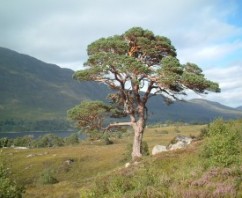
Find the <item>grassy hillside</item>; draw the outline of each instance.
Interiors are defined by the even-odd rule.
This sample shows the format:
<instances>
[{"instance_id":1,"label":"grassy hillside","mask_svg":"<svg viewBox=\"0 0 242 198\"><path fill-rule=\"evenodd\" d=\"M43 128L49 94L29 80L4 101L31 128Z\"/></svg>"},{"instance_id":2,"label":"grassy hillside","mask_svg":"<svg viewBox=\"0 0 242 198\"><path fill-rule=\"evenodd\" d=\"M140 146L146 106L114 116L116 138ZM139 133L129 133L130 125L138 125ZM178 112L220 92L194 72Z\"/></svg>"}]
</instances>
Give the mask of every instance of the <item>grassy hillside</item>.
<instances>
[{"instance_id":1,"label":"grassy hillside","mask_svg":"<svg viewBox=\"0 0 242 198\"><path fill-rule=\"evenodd\" d=\"M130 197L148 197L152 198L163 197L240 197L242 194L241 175L241 164L226 167L220 166L204 167L204 159L200 158L205 140L199 140L184 149L166 152L155 156L149 156L145 157L138 164L125 168L124 153L127 153L127 144L131 143L132 138L132 134L128 133L121 139L114 139L114 145L104 145L99 142L83 142L77 146L21 150L17 150L12 148L2 149L0 156L2 161L12 171L12 176L17 182L25 185L26 189L24 197L49 197L53 198L62 197ZM193 135L197 136L205 126L203 125L195 125L193 126L171 126L155 128L147 128L145 132L144 140L148 143L150 152L153 146L157 144L167 145L176 135ZM43 184L42 181L44 175L52 176L59 182L54 184ZM241 121L237 124L241 135ZM70 164L66 163L68 159L72 162Z\"/></svg>"}]
</instances>

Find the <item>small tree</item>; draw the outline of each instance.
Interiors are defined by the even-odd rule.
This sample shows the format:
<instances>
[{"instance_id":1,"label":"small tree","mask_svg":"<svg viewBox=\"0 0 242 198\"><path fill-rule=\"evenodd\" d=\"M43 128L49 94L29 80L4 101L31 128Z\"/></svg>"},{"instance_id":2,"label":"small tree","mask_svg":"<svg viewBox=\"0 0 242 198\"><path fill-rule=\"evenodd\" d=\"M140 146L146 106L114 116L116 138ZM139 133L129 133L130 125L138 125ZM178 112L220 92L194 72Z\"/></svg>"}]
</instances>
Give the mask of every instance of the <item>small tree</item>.
<instances>
[{"instance_id":1,"label":"small tree","mask_svg":"<svg viewBox=\"0 0 242 198\"><path fill-rule=\"evenodd\" d=\"M75 72L74 78L81 81L94 81L101 82L107 85L116 92L110 95L113 102L122 106L124 111L130 118L129 125L133 127L134 131L134 136L132 156L133 159L141 157L141 144L148 114L146 105L151 95L162 94L168 102L172 99L177 99L177 95L184 94L188 88L198 93L203 93L207 90L218 92L220 91L218 84L206 79L201 70L196 64L188 63L182 66L176 56L176 51L170 40L166 37L154 35L151 31L143 29L139 27L135 27L130 29L123 34L97 40L89 45L87 51L89 57L85 64L86 69Z\"/></svg>"},{"instance_id":2,"label":"small tree","mask_svg":"<svg viewBox=\"0 0 242 198\"><path fill-rule=\"evenodd\" d=\"M111 108L107 105L100 101L84 101L77 105L68 111L67 114L69 118L77 122L77 127L90 134L91 134L95 132L103 132L104 130L104 119L108 112L110 112Z\"/></svg>"}]
</instances>

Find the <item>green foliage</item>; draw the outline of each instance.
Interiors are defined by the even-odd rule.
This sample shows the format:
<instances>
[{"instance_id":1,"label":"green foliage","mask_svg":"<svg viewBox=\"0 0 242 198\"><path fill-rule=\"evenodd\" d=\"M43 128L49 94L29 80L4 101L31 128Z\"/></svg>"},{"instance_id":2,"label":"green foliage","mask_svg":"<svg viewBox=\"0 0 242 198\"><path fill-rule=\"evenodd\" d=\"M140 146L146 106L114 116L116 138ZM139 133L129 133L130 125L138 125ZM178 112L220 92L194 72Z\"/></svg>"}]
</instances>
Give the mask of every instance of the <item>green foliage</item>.
<instances>
[{"instance_id":1,"label":"green foliage","mask_svg":"<svg viewBox=\"0 0 242 198\"><path fill-rule=\"evenodd\" d=\"M115 175L112 177L104 178L107 180L103 180L103 178L97 178L97 180L95 182L95 188L93 193L94 197L104 197L108 195L108 196L113 197L121 197L125 192L129 190L134 189L134 185L130 182L130 177L125 177L121 175Z\"/></svg>"},{"instance_id":2,"label":"green foliage","mask_svg":"<svg viewBox=\"0 0 242 198\"><path fill-rule=\"evenodd\" d=\"M30 147L33 141L33 137L31 136L24 136L22 137L18 137L13 140L13 145L15 146Z\"/></svg>"},{"instance_id":3,"label":"green foliage","mask_svg":"<svg viewBox=\"0 0 242 198\"><path fill-rule=\"evenodd\" d=\"M160 77L159 82L160 83L167 87L167 89L170 89L176 91L180 91L176 88L180 88L179 87L180 76L182 73L183 72L178 59L174 57L170 56L166 56L168 57L163 58L161 62L161 63L163 66L159 69L156 71L158 72ZM164 77L165 75L165 79Z\"/></svg>"},{"instance_id":4,"label":"green foliage","mask_svg":"<svg viewBox=\"0 0 242 198\"><path fill-rule=\"evenodd\" d=\"M116 132L116 137L119 139L123 138L122 137L122 132L118 131L120 132Z\"/></svg>"},{"instance_id":5,"label":"green foliage","mask_svg":"<svg viewBox=\"0 0 242 198\"><path fill-rule=\"evenodd\" d=\"M79 138L77 133L74 133L64 139L65 145L74 145L79 143Z\"/></svg>"},{"instance_id":6,"label":"green foliage","mask_svg":"<svg viewBox=\"0 0 242 198\"><path fill-rule=\"evenodd\" d=\"M77 105L71 109L67 112L68 117L73 120L77 123L77 127L83 130L88 133L102 129L105 115L110 111L110 107L102 102L103 101L84 101Z\"/></svg>"},{"instance_id":7,"label":"green foliage","mask_svg":"<svg viewBox=\"0 0 242 198\"><path fill-rule=\"evenodd\" d=\"M0 165L0 198L22 198L22 194L24 193L24 187L19 185L9 177L9 173L7 169L1 164Z\"/></svg>"},{"instance_id":8,"label":"green foliage","mask_svg":"<svg viewBox=\"0 0 242 198\"><path fill-rule=\"evenodd\" d=\"M220 92L220 89L218 83L213 82L206 79L202 73L202 69L200 68L195 64L191 63L188 63L184 65L183 66L182 80L183 84L188 88L195 91L203 93L206 89L207 90L215 92Z\"/></svg>"},{"instance_id":9,"label":"green foliage","mask_svg":"<svg viewBox=\"0 0 242 198\"><path fill-rule=\"evenodd\" d=\"M120 174L116 174L108 177L106 178L101 177L96 179L93 194L89 192L91 196L90 197L94 196L95 197L126 197L127 193L128 192L135 197L147 197L147 192L146 194L147 187L154 185L157 179L155 177L152 172L153 170L146 169L138 171L135 171L135 173L124 172Z\"/></svg>"},{"instance_id":10,"label":"green foliage","mask_svg":"<svg viewBox=\"0 0 242 198\"><path fill-rule=\"evenodd\" d=\"M33 143L34 147L54 147L63 146L64 144L64 140L56 135L52 134L47 134L39 138Z\"/></svg>"},{"instance_id":11,"label":"green foliage","mask_svg":"<svg viewBox=\"0 0 242 198\"><path fill-rule=\"evenodd\" d=\"M165 93L169 95L168 90L174 91L179 94L187 88L191 89L197 92L203 92L207 90L218 92L220 91L217 83L214 83L206 79L202 73L202 71L196 64L190 63L183 65L181 65L176 57L176 50L169 39L163 36L156 36L149 30L142 29L141 27L133 27L121 35L116 35L111 37L99 39L89 45L87 50L89 58L85 64L88 68L75 72L74 78L81 81L100 81L106 83L111 89L124 91L124 83L129 82L139 87L143 86L144 82L148 82L155 86L150 87L161 87L161 92L164 96L162 89L166 89Z\"/></svg>"},{"instance_id":12,"label":"green foliage","mask_svg":"<svg viewBox=\"0 0 242 198\"><path fill-rule=\"evenodd\" d=\"M241 136L241 128L237 128L239 127L233 122L226 123L222 120L220 119L215 121L210 125L209 126L207 130L204 130L205 142L203 149L201 153L201 157L204 158L205 166L222 166L226 167L236 163L240 162L240 156L242 145L241 146L242 141Z\"/></svg>"},{"instance_id":13,"label":"green foliage","mask_svg":"<svg viewBox=\"0 0 242 198\"><path fill-rule=\"evenodd\" d=\"M63 138L58 136L54 134L48 134L38 137L40 138L35 139L34 140L32 136L28 136L18 137L13 139L5 138L0 138L0 148L3 147L17 146L22 147L27 147L31 148L40 147L44 148L45 147L58 147L66 145L72 145L79 144L79 137L77 133L72 133L74 134L70 134L70 136Z\"/></svg>"},{"instance_id":14,"label":"green foliage","mask_svg":"<svg viewBox=\"0 0 242 198\"><path fill-rule=\"evenodd\" d=\"M105 145L109 145L114 143L113 142L110 138L110 134L106 133L104 133L102 137L103 142L104 140Z\"/></svg>"},{"instance_id":15,"label":"green foliage","mask_svg":"<svg viewBox=\"0 0 242 198\"><path fill-rule=\"evenodd\" d=\"M38 181L39 183L44 185L49 184L53 184L58 183L58 181L55 177L54 175L54 171L50 169L44 169L46 170L42 170L44 171L42 172Z\"/></svg>"},{"instance_id":16,"label":"green foliage","mask_svg":"<svg viewBox=\"0 0 242 198\"><path fill-rule=\"evenodd\" d=\"M200 130L200 133L198 137L200 139L206 138L204 137L208 136L208 127L205 127Z\"/></svg>"},{"instance_id":17,"label":"green foliage","mask_svg":"<svg viewBox=\"0 0 242 198\"><path fill-rule=\"evenodd\" d=\"M0 138L0 148L5 147L10 147L12 144L13 142L14 141L8 138L4 137L5 138Z\"/></svg>"}]
</instances>

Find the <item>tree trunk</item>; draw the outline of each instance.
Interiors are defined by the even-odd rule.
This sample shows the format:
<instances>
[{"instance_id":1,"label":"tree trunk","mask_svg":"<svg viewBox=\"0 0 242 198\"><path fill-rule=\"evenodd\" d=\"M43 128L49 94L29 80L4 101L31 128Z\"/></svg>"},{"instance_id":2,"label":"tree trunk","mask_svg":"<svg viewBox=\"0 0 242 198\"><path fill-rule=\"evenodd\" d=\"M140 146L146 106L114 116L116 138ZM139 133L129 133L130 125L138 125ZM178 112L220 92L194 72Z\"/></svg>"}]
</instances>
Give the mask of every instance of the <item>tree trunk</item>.
<instances>
[{"instance_id":1,"label":"tree trunk","mask_svg":"<svg viewBox=\"0 0 242 198\"><path fill-rule=\"evenodd\" d=\"M142 141L144 129L144 120L141 119L141 120L133 124L132 126L134 130L134 137L133 144L132 159L133 161L137 160L137 159L142 157L141 148Z\"/></svg>"}]
</instances>

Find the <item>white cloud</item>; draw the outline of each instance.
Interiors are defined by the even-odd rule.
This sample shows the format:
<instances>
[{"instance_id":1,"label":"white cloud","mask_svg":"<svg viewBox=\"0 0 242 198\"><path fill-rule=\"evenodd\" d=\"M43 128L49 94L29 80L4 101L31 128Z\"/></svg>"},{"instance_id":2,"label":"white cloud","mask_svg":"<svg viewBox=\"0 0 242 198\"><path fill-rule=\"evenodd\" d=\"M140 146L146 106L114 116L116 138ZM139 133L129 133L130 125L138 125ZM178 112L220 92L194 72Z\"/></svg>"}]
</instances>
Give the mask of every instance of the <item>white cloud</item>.
<instances>
[{"instance_id":1,"label":"white cloud","mask_svg":"<svg viewBox=\"0 0 242 198\"><path fill-rule=\"evenodd\" d=\"M235 40L237 41L230 42L226 41L222 43L209 43L206 45L201 46L197 46L195 45L189 48L188 47L184 49L180 49L178 55L182 63L189 62L193 62L198 63L203 65L206 64L211 64L211 62L221 62L220 60L225 58L239 50L242 50L242 40Z\"/></svg>"},{"instance_id":2,"label":"white cloud","mask_svg":"<svg viewBox=\"0 0 242 198\"><path fill-rule=\"evenodd\" d=\"M211 100L218 101L223 104L224 104L235 107L240 106L242 105L242 80L241 76L242 72L242 61L241 63L225 68L215 68L209 69L204 72L208 78L208 79L212 79L214 81L219 83L221 89L221 93L219 94L211 94L206 97L207 98Z\"/></svg>"}]
</instances>

